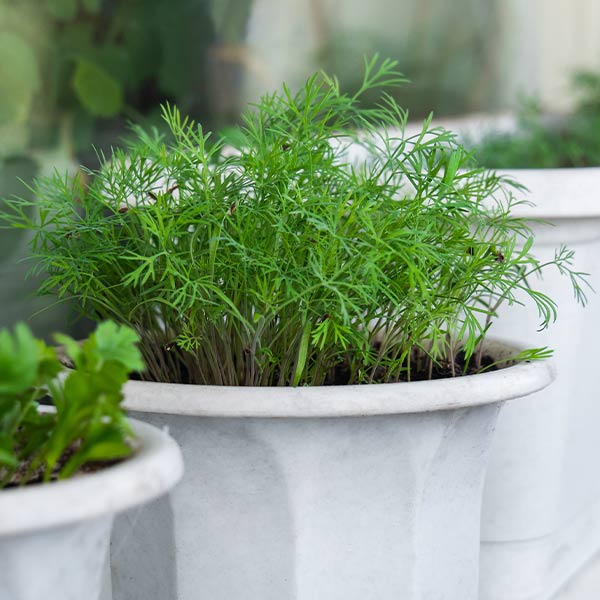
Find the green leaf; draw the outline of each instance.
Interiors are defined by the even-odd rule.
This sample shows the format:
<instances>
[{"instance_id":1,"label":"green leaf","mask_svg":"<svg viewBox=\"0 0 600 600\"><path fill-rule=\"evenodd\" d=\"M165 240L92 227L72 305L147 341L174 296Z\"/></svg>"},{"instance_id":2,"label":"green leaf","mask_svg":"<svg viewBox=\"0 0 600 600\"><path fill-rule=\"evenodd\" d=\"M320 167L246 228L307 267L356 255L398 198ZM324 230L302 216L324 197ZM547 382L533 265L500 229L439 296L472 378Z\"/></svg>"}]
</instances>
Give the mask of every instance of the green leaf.
<instances>
[{"instance_id":1,"label":"green leaf","mask_svg":"<svg viewBox=\"0 0 600 600\"><path fill-rule=\"evenodd\" d=\"M109 117L117 115L123 106L123 91L120 83L116 80L106 71L97 65L81 58L77 63L72 81L72 86L77 97L85 108L93 115L100 117Z\"/></svg>"},{"instance_id":2,"label":"green leaf","mask_svg":"<svg viewBox=\"0 0 600 600\"><path fill-rule=\"evenodd\" d=\"M77 10L77 0L46 0L46 4L47 8L52 15L52 16L61 21L67 21L71 20L75 17Z\"/></svg>"},{"instance_id":3,"label":"green leaf","mask_svg":"<svg viewBox=\"0 0 600 600\"><path fill-rule=\"evenodd\" d=\"M12 122L24 122L28 116L34 94L40 89L41 80L38 62L34 50L24 38L15 33L3 30L0 34L0 125Z\"/></svg>"},{"instance_id":4,"label":"green leaf","mask_svg":"<svg viewBox=\"0 0 600 600\"><path fill-rule=\"evenodd\" d=\"M48 414L40 415L36 406L34 410L28 411L29 418L24 419L18 438L19 457L21 460L25 457L34 452L40 451L42 449L57 421L57 414ZM42 418L36 418L31 415L37 415Z\"/></svg>"},{"instance_id":5,"label":"green leaf","mask_svg":"<svg viewBox=\"0 0 600 600\"><path fill-rule=\"evenodd\" d=\"M19 421L22 417L23 409L18 401L16 401L14 397L7 397L3 398L0 398L0 430L7 432L14 430L18 425Z\"/></svg>"},{"instance_id":6,"label":"green leaf","mask_svg":"<svg viewBox=\"0 0 600 600\"><path fill-rule=\"evenodd\" d=\"M57 357L55 349L47 346L43 342L38 342L40 356L38 368L38 378L37 385L43 385L55 378L63 369L61 364Z\"/></svg>"},{"instance_id":7,"label":"green leaf","mask_svg":"<svg viewBox=\"0 0 600 600\"><path fill-rule=\"evenodd\" d=\"M293 386L297 386L300 381L306 363L309 343L310 339L311 324L308 320L304 327L298 353L295 372L293 382Z\"/></svg>"},{"instance_id":8,"label":"green leaf","mask_svg":"<svg viewBox=\"0 0 600 600\"><path fill-rule=\"evenodd\" d=\"M18 461L14 455L1 448L0 449L0 464L13 468L16 468L18 465Z\"/></svg>"},{"instance_id":9,"label":"green leaf","mask_svg":"<svg viewBox=\"0 0 600 600\"><path fill-rule=\"evenodd\" d=\"M463 159L463 153L460 151L455 151L450 154L445 170L443 182L446 184L451 184L455 177L459 167Z\"/></svg>"},{"instance_id":10,"label":"green leaf","mask_svg":"<svg viewBox=\"0 0 600 600\"><path fill-rule=\"evenodd\" d=\"M0 464L13 468L18 467L18 461L16 457L9 437L0 433Z\"/></svg>"},{"instance_id":11,"label":"green leaf","mask_svg":"<svg viewBox=\"0 0 600 600\"><path fill-rule=\"evenodd\" d=\"M130 370L143 370L145 366L141 353L136 345L139 341L139 336L131 328L124 326L120 326L111 321L100 324L93 336L96 344L96 350L100 358L105 361L115 361L120 363Z\"/></svg>"},{"instance_id":12,"label":"green leaf","mask_svg":"<svg viewBox=\"0 0 600 600\"><path fill-rule=\"evenodd\" d=\"M0 394L22 394L36 382L40 355L40 346L26 325L19 323L15 328L13 336L7 329L0 330Z\"/></svg>"},{"instance_id":13,"label":"green leaf","mask_svg":"<svg viewBox=\"0 0 600 600\"><path fill-rule=\"evenodd\" d=\"M95 434L91 435L80 449L74 453L60 473L60 478L69 477L76 471L87 463L94 461L108 461L123 458L129 456L132 452L131 446L125 441L123 433L117 428L108 426L103 428Z\"/></svg>"},{"instance_id":14,"label":"green leaf","mask_svg":"<svg viewBox=\"0 0 600 600\"><path fill-rule=\"evenodd\" d=\"M64 395L67 400L67 406L71 411L75 410L78 405L86 405L93 406L96 398L96 391L93 386L88 374L77 370L70 373L64 383Z\"/></svg>"},{"instance_id":15,"label":"green leaf","mask_svg":"<svg viewBox=\"0 0 600 600\"><path fill-rule=\"evenodd\" d=\"M105 428L95 436L89 439L83 450L87 460L110 460L131 454L132 449L130 445L125 442L123 438L123 433L117 428L111 429Z\"/></svg>"},{"instance_id":16,"label":"green leaf","mask_svg":"<svg viewBox=\"0 0 600 600\"><path fill-rule=\"evenodd\" d=\"M109 360L104 362L97 376L99 378L98 387L101 390L107 395L107 401L111 400L110 395L116 403L120 402L122 398L120 392L121 387L128 379L131 369L124 365L121 361Z\"/></svg>"},{"instance_id":17,"label":"green leaf","mask_svg":"<svg viewBox=\"0 0 600 600\"><path fill-rule=\"evenodd\" d=\"M82 0L82 5L85 11L91 14L95 14L99 12L102 4L102 0Z\"/></svg>"}]
</instances>

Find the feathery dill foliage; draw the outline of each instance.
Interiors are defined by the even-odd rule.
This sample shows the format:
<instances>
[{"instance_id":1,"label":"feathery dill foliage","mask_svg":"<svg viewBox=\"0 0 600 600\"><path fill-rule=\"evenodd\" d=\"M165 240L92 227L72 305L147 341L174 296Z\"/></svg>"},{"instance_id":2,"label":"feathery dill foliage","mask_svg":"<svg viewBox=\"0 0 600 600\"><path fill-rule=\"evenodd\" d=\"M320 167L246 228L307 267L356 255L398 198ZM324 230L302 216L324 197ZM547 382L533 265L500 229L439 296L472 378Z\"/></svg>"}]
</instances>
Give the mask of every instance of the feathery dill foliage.
<instances>
[{"instance_id":1,"label":"feathery dill foliage","mask_svg":"<svg viewBox=\"0 0 600 600\"><path fill-rule=\"evenodd\" d=\"M492 174L468 168L469 157L450 132L432 128L427 120L420 135L405 136L406 113L384 90L404 83L392 60L366 60L363 86L354 96L341 93L337 81L322 74L312 76L296 95L288 89L266 96L246 114L225 145L168 105L162 111L173 136L167 138L135 128L136 140L123 150L117 150L85 179L56 176L39 182L37 192L38 220L27 218L27 201L12 199L14 225L35 229L34 249L41 270L49 274L40 291L78 300L84 311L96 319L112 318L137 330L147 367L144 378L161 381L235 385L314 385L343 380L348 383L387 382L432 375L440 365L456 375L465 359L470 370L482 367L477 349L501 301L513 302L519 293L538 306L542 327L555 318L555 302L528 286L527 278L545 268L530 253L532 237L525 221L510 217L514 185ZM552 264L571 276L576 293L582 296L578 274L570 270L572 252L561 248ZM363 93L381 90L381 103L372 109L360 106ZM533 349L529 357L545 354Z\"/></svg>"}]
</instances>

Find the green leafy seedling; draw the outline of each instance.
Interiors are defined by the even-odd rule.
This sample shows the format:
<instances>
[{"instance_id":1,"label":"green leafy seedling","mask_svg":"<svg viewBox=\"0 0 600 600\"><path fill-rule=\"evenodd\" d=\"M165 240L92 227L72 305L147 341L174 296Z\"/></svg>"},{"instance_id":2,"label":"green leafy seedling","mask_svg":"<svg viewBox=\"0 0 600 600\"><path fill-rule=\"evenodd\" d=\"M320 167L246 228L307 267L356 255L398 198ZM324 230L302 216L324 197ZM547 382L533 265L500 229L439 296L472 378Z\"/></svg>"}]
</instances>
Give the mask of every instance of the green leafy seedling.
<instances>
[{"instance_id":1,"label":"green leafy seedling","mask_svg":"<svg viewBox=\"0 0 600 600\"><path fill-rule=\"evenodd\" d=\"M121 406L123 386L132 370L143 370L144 366L137 344L138 338L131 329L107 321L99 325L95 333L81 344L64 335L55 336L74 366L65 375L55 350L36 339L25 325L19 323L12 333L7 330L0 331L0 487L69 477L91 462L105 462L124 458L131 454L133 434ZM55 410L45 411L40 409L39 400L48 393Z\"/></svg>"}]
</instances>

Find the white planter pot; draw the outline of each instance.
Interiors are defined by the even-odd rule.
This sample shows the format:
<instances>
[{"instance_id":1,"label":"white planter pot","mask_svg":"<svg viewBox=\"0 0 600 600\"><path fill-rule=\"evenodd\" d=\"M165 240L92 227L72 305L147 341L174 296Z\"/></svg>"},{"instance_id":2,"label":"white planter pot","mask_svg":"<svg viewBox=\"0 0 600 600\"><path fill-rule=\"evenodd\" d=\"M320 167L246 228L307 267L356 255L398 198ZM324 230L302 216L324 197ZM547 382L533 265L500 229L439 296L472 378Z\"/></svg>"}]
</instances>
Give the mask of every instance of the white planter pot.
<instances>
[{"instance_id":1,"label":"white planter pot","mask_svg":"<svg viewBox=\"0 0 600 600\"><path fill-rule=\"evenodd\" d=\"M600 453L600 437L597 433L600 411L596 390L600 388L600 373L593 353L585 350L595 347L595 337L600 325L600 298L591 292L585 311L577 305L564 278L555 273L548 273L536 286L558 301L559 319L550 329L541 333L536 332L537 315L514 306L503 310L492 332L530 344L533 338L554 348L558 374L556 384L524 401L507 407L501 415L491 451L482 511L481 600L549 600L600 548L600 477L595 459ZM592 286L600 293L600 168L574 169L520 169L499 171L524 184L530 192L522 194L536 205L515 208L515 216L539 218L551 225L534 224L537 253L541 260L552 259L556 248L563 243L576 250L576 269L589 273ZM472 141L491 131L513 132L518 130L518 122L508 117L478 115L461 119L435 122Z\"/></svg>"},{"instance_id":2,"label":"white planter pot","mask_svg":"<svg viewBox=\"0 0 600 600\"><path fill-rule=\"evenodd\" d=\"M144 423L134 422L135 429L142 439L142 448L133 458L106 469L60 482L9 489L0 491L0 599L8 600L95 600L99 597L113 517L116 513L155 499L169 490L181 477L183 468L180 451L174 441L164 433Z\"/></svg>"},{"instance_id":3,"label":"white planter pot","mask_svg":"<svg viewBox=\"0 0 600 600\"><path fill-rule=\"evenodd\" d=\"M158 425L166 424L183 449L187 475L169 498L156 501L137 513L119 516L112 540L113 593L118 600L376 600L477 600L480 502L487 455L498 411L503 401L532 393L548 385L554 375L548 362L516 365L496 372L448 380L376 385L284 388L245 388L128 382L125 403L137 416ZM510 350L495 343L491 351L501 359Z\"/></svg>"},{"instance_id":4,"label":"white planter pot","mask_svg":"<svg viewBox=\"0 0 600 600\"><path fill-rule=\"evenodd\" d=\"M508 406L501 416L492 448L484 496L482 522L481 600L548 600L600 547L600 475L598 470L600 407L598 396L600 374L594 349L600 322L600 297L588 293L589 305L584 309L577 305L564 277L549 271L542 281L536 281L536 287L558 300L558 322L545 332L536 333L537 315L517 307L502 312L492 332L530 344L536 335L536 345L548 345L556 350L557 380L553 386L521 402ZM575 265L578 270L591 273L590 282L600 292L600 168L504 171L530 189L528 196L537 206L519 206L514 215L539 218L549 221L552 226L535 225L537 255L542 260L553 258L555 249L563 243L576 251Z\"/></svg>"}]
</instances>

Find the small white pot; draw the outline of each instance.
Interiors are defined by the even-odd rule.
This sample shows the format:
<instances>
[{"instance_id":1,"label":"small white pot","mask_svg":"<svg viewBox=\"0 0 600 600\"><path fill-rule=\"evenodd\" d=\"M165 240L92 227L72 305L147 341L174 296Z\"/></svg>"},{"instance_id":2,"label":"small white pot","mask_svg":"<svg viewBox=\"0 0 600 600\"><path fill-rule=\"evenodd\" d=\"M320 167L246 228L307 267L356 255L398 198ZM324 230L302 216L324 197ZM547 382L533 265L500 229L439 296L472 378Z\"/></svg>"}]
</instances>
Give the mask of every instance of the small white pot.
<instances>
[{"instance_id":1,"label":"small white pot","mask_svg":"<svg viewBox=\"0 0 600 600\"><path fill-rule=\"evenodd\" d=\"M376 385L282 388L196 386L130 382L125 387L126 406L138 416L158 425L167 425L182 448L187 474L171 496L149 505L138 513L119 516L112 541L113 590L117 600L436 600L447 599L476 600L478 592L479 522L483 478L492 432L501 402L533 393L549 384L554 374L550 362L517 365L485 374L445 380ZM505 345L492 344L489 351L500 359L514 352Z\"/></svg>"},{"instance_id":2,"label":"small white pot","mask_svg":"<svg viewBox=\"0 0 600 600\"><path fill-rule=\"evenodd\" d=\"M107 553L112 521L115 514L159 497L173 487L182 476L183 466L179 448L168 435L144 423L134 422L134 427L142 442L142 447L132 458L111 467L64 481L0 490L0 599L7 600L95 600L100 596L103 571Z\"/></svg>"},{"instance_id":3,"label":"small white pot","mask_svg":"<svg viewBox=\"0 0 600 600\"><path fill-rule=\"evenodd\" d=\"M538 314L515 306L501 312L491 332L528 344L547 345L555 349L557 380L553 386L503 411L492 447L483 503L482 528L481 600L547 600L600 549L600 475L598 470L600 407L598 399L600 376L595 349L600 323L600 297L590 292L588 306L583 310L575 301L565 278L549 270L542 281L536 281L534 286L558 301L558 322L543 332L537 333ZM547 220L551 225L535 224L536 255L542 262L553 259L556 247L565 244L575 251L575 268L590 273L590 283L600 293L600 168L501 171L525 185L531 191L525 195L537 206L518 206L514 215Z\"/></svg>"}]
</instances>

